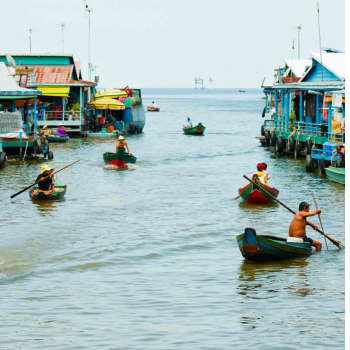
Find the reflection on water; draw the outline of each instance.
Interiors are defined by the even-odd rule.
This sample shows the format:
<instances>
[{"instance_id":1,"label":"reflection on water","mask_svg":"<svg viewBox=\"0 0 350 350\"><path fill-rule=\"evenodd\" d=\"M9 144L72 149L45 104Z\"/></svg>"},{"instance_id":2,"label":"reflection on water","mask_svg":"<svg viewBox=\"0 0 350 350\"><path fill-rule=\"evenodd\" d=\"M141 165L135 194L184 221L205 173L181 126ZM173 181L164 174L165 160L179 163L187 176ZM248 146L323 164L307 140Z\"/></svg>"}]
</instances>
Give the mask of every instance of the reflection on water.
<instances>
[{"instance_id":1,"label":"reflection on water","mask_svg":"<svg viewBox=\"0 0 350 350\"><path fill-rule=\"evenodd\" d=\"M292 290L297 296L305 296L308 291L307 276L305 269L309 263L305 258L299 258L295 259L290 259L279 261L262 263L245 260L240 265L238 270L240 283L237 288L239 294L251 299L270 299L280 296L280 293L285 293L284 289ZM281 275L284 276L283 280L288 281L296 281L295 285L289 285L287 286L281 285Z\"/></svg>"},{"instance_id":2,"label":"reflection on water","mask_svg":"<svg viewBox=\"0 0 350 350\"><path fill-rule=\"evenodd\" d=\"M239 202L239 207L244 210L251 213L253 211L264 211L269 210L269 209L278 207L280 205L276 202L274 202L267 204L258 204L248 203L244 201L240 201L242 202Z\"/></svg>"},{"instance_id":3,"label":"reflection on water","mask_svg":"<svg viewBox=\"0 0 350 350\"><path fill-rule=\"evenodd\" d=\"M31 200L31 201L36 208L38 212L39 215L44 216L48 215L57 210L57 204L65 201L65 198L60 198L62 199L52 200Z\"/></svg>"}]
</instances>

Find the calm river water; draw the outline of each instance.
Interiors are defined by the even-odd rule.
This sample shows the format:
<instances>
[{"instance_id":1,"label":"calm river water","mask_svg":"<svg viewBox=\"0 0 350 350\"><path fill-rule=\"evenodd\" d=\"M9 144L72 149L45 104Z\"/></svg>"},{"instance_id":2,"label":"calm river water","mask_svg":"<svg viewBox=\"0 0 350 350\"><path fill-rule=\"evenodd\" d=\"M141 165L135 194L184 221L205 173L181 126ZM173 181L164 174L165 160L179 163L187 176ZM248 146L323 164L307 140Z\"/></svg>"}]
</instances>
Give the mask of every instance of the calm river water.
<instances>
[{"instance_id":1,"label":"calm river water","mask_svg":"<svg viewBox=\"0 0 350 350\"><path fill-rule=\"evenodd\" d=\"M54 159L49 164L57 169L77 159L82 161L58 174L59 179L68 184L66 199L58 202L33 203L26 192L10 201L10 196L35 180L43 162L9 162L0 174L1 226L0 261L0 349L7 349L213 349L319 349L344 348L345 318L345 252L328 243L329 249L305 259L265 264L246 262L240 254L235 237L247 227L254 227L259 234L287 235L292 215L280 205L266 207L246 205L235 199L238 189L247 183L243 176L252 174L258 162L267 162L272 185L280 190L280 199L295 210L301 201L312 203L311 191L315 193L319 206L323 209L322 220L327 233L345 244L345 192L343 187L315 174L305 174L304 160L295 160L290 157L276 159L274 153L260 146L254 136L259 136L263 103L261 90L248 90L241 94L237 90L143 89L143 99L145 107L154 100L161 109L161 113L147 113L144 134L127 137L131 151L138 159L135 168L123 172L105 168L102 156L105 151L114 151L116 140L71 139L67 144L53 145ZM201 121L207 128L204 137L185 136L181 133L186 114L196 123ZM310 229L309 236L324 243L322 236Z\"/></svg>"}]
</instances>

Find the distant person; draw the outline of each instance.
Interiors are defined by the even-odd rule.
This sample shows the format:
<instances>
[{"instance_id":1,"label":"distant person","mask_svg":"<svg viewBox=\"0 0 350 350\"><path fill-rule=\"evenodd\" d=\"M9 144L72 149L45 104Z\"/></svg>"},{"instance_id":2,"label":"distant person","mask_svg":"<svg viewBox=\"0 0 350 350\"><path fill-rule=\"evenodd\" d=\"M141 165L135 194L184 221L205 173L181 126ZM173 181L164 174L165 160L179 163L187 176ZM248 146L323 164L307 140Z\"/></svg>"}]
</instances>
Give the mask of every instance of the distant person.
<instances>
[{"instance_id":1,"label":"distant person","mask_svg":"<svg viewBox=\"0 0 350 350\"><path fill-rule=\"evenodd\" d=\"M116 148L116 154L119 150L124 149L125 146L127 148L128 154L129 155L131 156L131 154L127 143L124 137L123 136L119 136L118 142Z\"/></svg>"},{"instance_id":2,"label":"distant person","mask_svg":"<svg viewBox=\"0 0 350 350\"><path fill-rule=\"evenodd\" d=\"M306 202L301 202L299 206L299 212L295 214L295 215L290 225L289 230L289 237L302 238L303 242L307 242L311 244L311 246L315 247L317 251L321 251L322 247L321 243L306 236L306 226L307 222L305 218L316 215L321 213L321 208L310 212L309 209L309 204ZM309 223L315 230L319 228L315 224Z\"/></svg>"},{"instance_id":3,"label":"distant person","mask_svg":"<svg viewBox=\"0 0 350 350\"><path fill-rule=\"evenodd\" d=\"M54 188L54 182L53 178L54 178L53 169L47 165L45 165L40 168L42 169L36 180L36 182L40 181L38 184L39 189L42 191L46 191L53 190Z\"/></svg>"},{"instance_id":4,"label":"distant person","mask_svg":"<svg viewBox=\"0 0 350 350\"><path fill-rule=\"evenodd\" d=\"M67 137L67 134L65 130L64 129L64 124L61 122L58 127L56 131L56 132L59 137Z\"/></svg>"},{"instance_id":5,"label":"distant person","mask_svg":"<svg viewBox=\"0 0 350 350\"><path fill-rule=\"evenodd\" d=\"M187 116L187 121L183 127L186 128L193 127L192 123L189 116L188 118Z\"/></svg>"},{"instance_id":6,"label":"distant person","mask_svg":"<svg viewBox=\"0 0 350 350\"><path fill-rule=\"evenodd\" d=\"M267 170L267 164L265 163L261 163L264 167L263 172L265 175L268 181L270 179L269 176L269 174Z\"/></svg>"},{"instance_id":7,"label":"distant person","mask_svg":"<svg viewBox=\"0 0 350 350\"><path fill-rule=\"evenodd\" d=\"M154 108L158 108L154 101L152 101L152 107Z\"/></svg>"},{"instance_id":8,"label":"distant person","mask_svg":"<svg viewBox=\"0 0 350 350\"><path fill-rule=\"evenodd\" d=\"M259 180L262 184L268 185L268 180L266 176L263 171L264 169L264 165L262 163L258 163L257 166L257 172L255 172L252 177L253 180L254 175L258 175L257 176Z\"/></svg>"}]
</instances>

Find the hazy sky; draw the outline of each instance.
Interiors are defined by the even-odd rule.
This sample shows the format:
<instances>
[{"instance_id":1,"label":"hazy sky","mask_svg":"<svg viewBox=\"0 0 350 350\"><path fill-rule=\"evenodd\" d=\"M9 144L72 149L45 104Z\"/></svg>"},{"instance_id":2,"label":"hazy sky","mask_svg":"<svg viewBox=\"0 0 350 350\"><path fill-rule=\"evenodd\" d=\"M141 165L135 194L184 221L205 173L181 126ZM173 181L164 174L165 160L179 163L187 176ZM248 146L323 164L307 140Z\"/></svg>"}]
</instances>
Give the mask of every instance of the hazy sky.
<instances>
[{"instance_id":1,"label":"hazy sky","mask_svg":"<svg viewBox=\"0 0 350 350\"><path fill-rule=\"evenodd\" d=\"M317 15L317 0L245 0L49 0L0 0L1 25L2 31L0 39L1 54L29 53L29 29L32 28L32 53L62 53L61 28L55 26L61 23L67 24L64 30L65 53L70 53L83 61L83 78L87 80L88 46L88 21L85 15L85 3L93 9L91 17L91 62L97 66L96 75L100 76L100 87L193 87L195 77L202 77L207 82L211 76L214 80L214 87L259 87L264 77L273 74L273 69L283 65L284 59L292 57L292 42L295 37L295 48L294 57L297 58L297 31L293 26L301 25L301 58L309 58L308 52L318 51L319 43ZM322 46L345 50L345 0L319 0L320 8Z\"/></svg>"}]
</instances>

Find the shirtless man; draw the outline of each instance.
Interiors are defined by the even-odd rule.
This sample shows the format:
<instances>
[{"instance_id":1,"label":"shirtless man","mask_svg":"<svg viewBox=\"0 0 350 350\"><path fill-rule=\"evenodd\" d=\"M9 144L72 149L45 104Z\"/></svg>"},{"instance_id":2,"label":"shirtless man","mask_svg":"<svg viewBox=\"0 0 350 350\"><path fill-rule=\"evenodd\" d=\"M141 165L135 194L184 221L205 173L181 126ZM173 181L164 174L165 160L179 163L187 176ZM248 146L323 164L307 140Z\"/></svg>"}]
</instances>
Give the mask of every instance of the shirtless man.
<instances>
[{"instance_id":1,"label":"shirtless man","mask_svg":"<svg viewBox=\"0 0 350 350\"><path fill-rule=\"evenodd\" d=\"M128 154L129 155L131 155L127 142L126 142L124 137L123 136L119 136L119 140L116 147L116 154L121 148L122 150L125 146L127 148Z\"/></svg>"},{"instance_id":2,"label":"shirtless man","mask_svg":"<svg viewBox=\"0 0 350 350\"><path fill-rule=\"evenodd\" d=\"M316 248L316 251L321 251L322 247L321 243L310 238L306 236L306 218L312 216L316 215L321 213L321 208L310 212L309 209L309 204L305 202L301 202L299 206L299 212L295 214L294 218L291 223L289 229L289 236L291 237L302 238L304 242L309 242L312 246ZM315 230L319 228L314 224L310 223L310 224Z\"/></svg>"}]
</instances>

